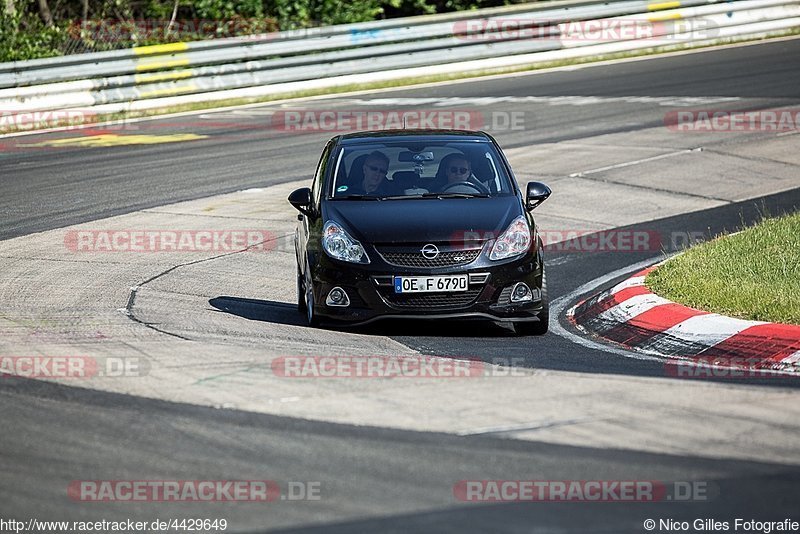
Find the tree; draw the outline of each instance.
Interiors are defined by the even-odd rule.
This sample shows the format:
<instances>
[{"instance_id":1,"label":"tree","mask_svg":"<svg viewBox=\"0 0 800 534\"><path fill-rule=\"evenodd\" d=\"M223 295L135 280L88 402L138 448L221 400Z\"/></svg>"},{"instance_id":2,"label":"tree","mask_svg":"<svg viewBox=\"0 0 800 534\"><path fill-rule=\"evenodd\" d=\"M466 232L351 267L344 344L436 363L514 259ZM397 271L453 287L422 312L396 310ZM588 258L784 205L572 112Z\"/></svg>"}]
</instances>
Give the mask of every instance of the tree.
<instances>
[{"instance_id":1,"label":"tree","mask_svg":"<svg viewBox=\"0 0 800 534\"><path fill-rule=\"evenodd\" d=\"M50 27L54 26L53 18L50 10L48 4L47 0L38 0L39 8L40 15L42 19L46 26Z\"/></svg>"}]
</instances>

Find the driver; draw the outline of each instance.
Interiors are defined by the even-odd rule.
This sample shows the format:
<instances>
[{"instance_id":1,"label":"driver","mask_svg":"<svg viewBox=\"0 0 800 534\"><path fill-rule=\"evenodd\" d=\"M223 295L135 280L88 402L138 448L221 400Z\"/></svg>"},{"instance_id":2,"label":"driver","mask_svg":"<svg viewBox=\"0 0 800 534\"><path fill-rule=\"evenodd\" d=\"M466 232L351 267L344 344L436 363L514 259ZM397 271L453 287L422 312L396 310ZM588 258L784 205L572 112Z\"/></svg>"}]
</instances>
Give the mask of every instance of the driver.
<instances>
[{"instance_id":1,"label":"driver","mask_svg":"<svg viewBox=\"0 0 800 534\"><path fill-rule=\"evenodd\" d=\"M466 158L459 156L451 158L445 170L446 172L447 182L445 186L452 183L468 181L471 175L471 164Z\"/></svg>"},{"instance_id":2,"label":"driver","mask_svg":"<svg viewBox=\"0 0 800 534\"><path fill-rule=\"evenodd\" d=\"M444 192L447 187L455 183L476 182L472 178L472 169L470 161L465 155L458 153L451 153L444 157L441 162L436 176L436 180L431 184L430 191L437 192Z\"/></svg>"}]
</instances>

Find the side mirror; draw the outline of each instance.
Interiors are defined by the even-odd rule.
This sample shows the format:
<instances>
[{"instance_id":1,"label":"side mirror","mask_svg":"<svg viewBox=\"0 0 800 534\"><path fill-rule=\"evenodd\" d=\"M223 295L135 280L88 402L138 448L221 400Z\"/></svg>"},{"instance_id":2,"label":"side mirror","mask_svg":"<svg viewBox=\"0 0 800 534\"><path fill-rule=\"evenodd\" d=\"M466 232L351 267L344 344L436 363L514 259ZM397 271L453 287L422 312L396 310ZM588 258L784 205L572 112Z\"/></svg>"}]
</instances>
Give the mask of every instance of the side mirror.
<instances>
[{"instance_id":1,"label":"side mirror","mask_svg":"<svg viewBox=\"0 0 800 534\"><path fill-rule=\"evenodd\" d=\"M312 206L312 196L311 189L306 187L307 188L301 188L294 191L289 195L288 200L290 204L302 213L310 217L313 217Z\"/></svg>"},{"instance_id":2,"label":"side mirror","mask_svg":"<svg viewBox=\"0 0 800 534\"><path fill-rule=\"evenodd\" d=\"M527 184L526 193L526 209L529 211L533 210L546 200L552 193L551 189L545 184L540 182L532 181Z\"/></svg>"}]
</instances>

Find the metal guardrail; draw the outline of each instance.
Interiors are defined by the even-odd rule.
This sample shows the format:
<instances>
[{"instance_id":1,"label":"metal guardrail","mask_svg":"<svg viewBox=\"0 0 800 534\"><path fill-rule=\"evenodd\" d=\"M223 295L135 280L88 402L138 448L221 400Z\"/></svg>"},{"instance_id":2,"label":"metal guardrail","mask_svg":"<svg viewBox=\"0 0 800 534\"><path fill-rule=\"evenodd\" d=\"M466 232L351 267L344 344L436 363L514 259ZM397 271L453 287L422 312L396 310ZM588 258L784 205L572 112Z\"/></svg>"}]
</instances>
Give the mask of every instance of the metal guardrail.
<instances>
[{"instance_id":1,"label":"metal guardrail","mask_svg":"<svg viewBox=\"0 0 800 534\"><path fill-rule=\"evenodd\" d=\"M460 20L515 15L519 17L526 13L536 13L538 19L544 20L556 9L561 16L588 17L596 18L640 11L647 2L643 0L629 0L617 1L612 11L608 11L608 2L599 3L595 0L559 0L550 2L535 4L522 4L497 8L491 8L475 11L459 12L321 27L308 29L308 36L296 31L288 31L244 37L191 42L176 44L181 51L187 50L196 51L221 48L274 41L299 41L311 35L319 37L354 34L358 36L375 36L376 32L390 33L399 29L417 28L443 23L452 23ZM0 63L0 73L78 64L96 63L150 55L160 55L168 52L173 45L156 45L129 49L90 53L76 56L59 57L4 63ZM696 2L681 2L682 6L706 4L710 0L700 0Z\"/></svg>"},{"instance_id":2,"label":"metal guardrail","mask_svg":"<svg viewBox=\"0 0 800 534\"><path fill-rule=\"evenodd\" d=\"M262 95L375 80L491 69L686 43L702 44L744 35L762 36L800 26L800 0L688 0L657 2L638 0L603 3L569 0L475 11L318 28L305 37L289 31L250 37L160 45L73 56L0 64L0 111L11 112L94 108L103 112L152 108L185 103ZM649 33L591 39L591 27L618 28L649 24Z\"/></svg>"}]
</instances>

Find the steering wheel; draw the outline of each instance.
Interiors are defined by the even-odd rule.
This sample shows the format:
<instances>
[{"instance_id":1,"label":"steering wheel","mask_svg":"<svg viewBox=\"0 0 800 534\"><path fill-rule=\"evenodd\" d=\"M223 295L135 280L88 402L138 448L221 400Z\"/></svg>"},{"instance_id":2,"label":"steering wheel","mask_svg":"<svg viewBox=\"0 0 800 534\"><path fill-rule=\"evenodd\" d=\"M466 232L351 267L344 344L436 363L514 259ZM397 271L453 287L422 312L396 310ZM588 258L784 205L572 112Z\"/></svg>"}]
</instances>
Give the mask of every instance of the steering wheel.
<instances>
[{"instance_id":1,"label":"steering wheel","mask_svg":"<svg viewBox=\"0 0 800 534\"><path fill-rule=\"evenodd\" d=\"M468 181L461 181L448 184L443 188L443 193L452 188L459 186L465 186L473 189L479 193L484 194L490 194L489 190L482 185L474 182Z\"/></svg>"}]
</instances>

